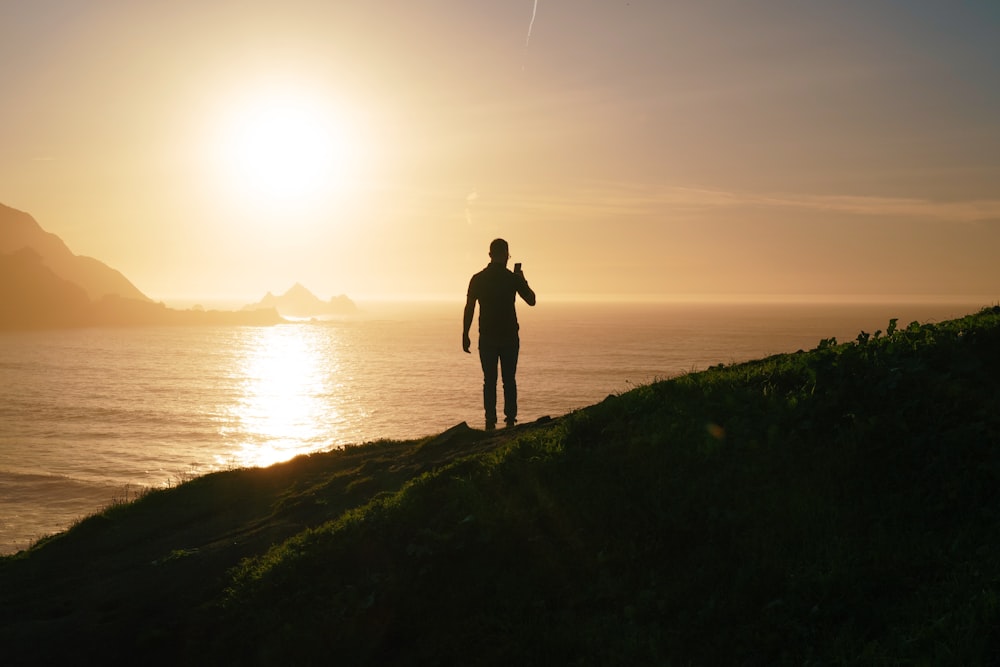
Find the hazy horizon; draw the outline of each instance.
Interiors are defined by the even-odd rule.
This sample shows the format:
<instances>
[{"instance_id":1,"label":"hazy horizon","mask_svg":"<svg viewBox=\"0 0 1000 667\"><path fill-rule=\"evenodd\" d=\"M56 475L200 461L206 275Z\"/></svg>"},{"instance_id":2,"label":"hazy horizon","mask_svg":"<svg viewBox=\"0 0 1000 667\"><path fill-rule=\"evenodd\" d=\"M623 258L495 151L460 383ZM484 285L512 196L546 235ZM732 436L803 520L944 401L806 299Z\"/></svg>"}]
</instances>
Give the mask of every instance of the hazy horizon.
<instances>
[{"instance_id":1,"label":"hazy horizon","mask_svg":"<svg viewBox=\"0 0 1000 667\"><path fill-rule=\"evenodd\" d=\"M540 299L667 300L697 298L808 299L810 295L944 299L1000 295L1000 86L1000 5L991 2L829 3L574 2L464 3L453 0L379 3L150 2L42 0L0 6L0 90L0 202L28 213L80 255L94 257L120 271L151 299L168 303L257 299L299 282L323 299L343 293L354 300L463 299L469 276L486 264L489 240L504 236Z\"/></svg>"},{"instance_id":2,"label":"hazy horizon","mask_svg":"<svg viewBox=\"0 0 1000 667\"><path fill-rule=\"evenodd\" d=\"M548 294L543 303L553 305L654 305L659 304L716 305L737 304L756 305L782 304L881 305L921 304L934 305L963 304L990 306L1000 303L996 297L985 294L772 294L753 293L749 294L664 294L652 295L630 294ZM449 294L369 295L354 296L345 294L355 305L389 308L408 305L453 306L459 313L465 302L465 293ZM199 306L204 308L233 309L256 303L264 295L210 295L202 297L187 295L175 295L155 299L172 308L188 308ZM315 294L323 301L341 294ZM279 295L285 292L272 290L272 294ZM350 317L343 314L334 317Z\"/></svg>"}]
</instances>

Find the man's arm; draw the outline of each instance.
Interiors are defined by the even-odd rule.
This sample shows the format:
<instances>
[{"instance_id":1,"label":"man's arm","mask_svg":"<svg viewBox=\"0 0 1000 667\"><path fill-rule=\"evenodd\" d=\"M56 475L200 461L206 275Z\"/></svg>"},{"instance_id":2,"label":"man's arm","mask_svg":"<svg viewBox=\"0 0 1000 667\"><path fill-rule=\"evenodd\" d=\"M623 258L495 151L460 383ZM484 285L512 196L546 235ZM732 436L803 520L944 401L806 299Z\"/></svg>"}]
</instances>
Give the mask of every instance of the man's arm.
<instances>
[{"instance_id":1,"label":"man's arm","mask_svg":"<svg viewBox=\"0 0 1000 667\"><path fill-rule=\"evenodd\" d=\"M536 296L533 290L531 289L522 273L519 272L514 274L518 278L517 287L517 292L529 306L534 306L536 303Z\"/></svg>"},{"instance_id":2,"label":"man's arm","mask_svg":"<svg viewBox=\"0 0 1000 667\"><path fill-rule=\"evenodd\" d=\"M469 334L473 320L476 300L474 296L470 293L468 296L464 311L463 322L463 329L462 346L464 351L471 354L470 350L471 342Z\"/></svg>"}]
</instances>

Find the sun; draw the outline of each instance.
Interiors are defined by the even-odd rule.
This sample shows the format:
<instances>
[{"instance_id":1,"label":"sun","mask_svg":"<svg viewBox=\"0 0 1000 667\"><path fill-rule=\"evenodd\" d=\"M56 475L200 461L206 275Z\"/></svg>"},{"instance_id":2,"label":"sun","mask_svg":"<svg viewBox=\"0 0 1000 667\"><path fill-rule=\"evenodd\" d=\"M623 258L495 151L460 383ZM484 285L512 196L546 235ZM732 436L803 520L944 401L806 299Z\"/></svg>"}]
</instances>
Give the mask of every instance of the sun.
<instances>
[{"instance_id":1,"label":"sun","mask_svg":"<svg viewBox=\"0 0 1000 667\"><path fill-rule=\"evenodd\" d=\"M322 97L301 90L260 90L237 98L221 117L217 134L216 169L225 183L245 202L254 206L270 206L287 210L291 207L308 207L321 200L343 192L361 168L360 150L357 140L358 133L342 111Z\"/></svg>"}]
</instances>

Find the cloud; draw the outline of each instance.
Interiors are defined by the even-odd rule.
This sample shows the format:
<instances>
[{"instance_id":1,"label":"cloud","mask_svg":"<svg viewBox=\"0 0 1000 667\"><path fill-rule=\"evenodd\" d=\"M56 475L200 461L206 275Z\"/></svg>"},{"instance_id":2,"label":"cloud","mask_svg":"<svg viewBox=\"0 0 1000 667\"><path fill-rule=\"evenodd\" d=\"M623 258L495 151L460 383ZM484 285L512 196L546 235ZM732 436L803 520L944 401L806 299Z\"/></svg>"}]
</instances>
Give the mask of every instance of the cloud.
<instances>
[{"instance_id":1,"label":"cloud","mask_svg":"<svg viewBox=\"0 0 1000 667\"><path fill-rule=\"evenodd\" d=\"M818 195L775 193L753 193L694 187L650 187L610 184L578 190L567 196L527 194L507 202L506 208L520 210L533 209L553 215L580 215L588 218L612 216L625 217L664 213L694 213L727 208L794 208L806 211L831 212L860 216L920 219L958 223L983 223L1000 218L1000 199L980 199L945 201L914 198L844 195Z\"/></svg>"},{"instance_id":2,"label":"cloud","mask_svg":"<svg viewBox=\"0 0 1000 667\"><path fill-rule=\"evenodd\" d=\"M857 215L918 218L967 223L983 221L1000 216L1000 200L972 200L940 201L912 198L872 197L844 195L824 196L797 196L766 195L747 197L746 202L752 205L791 207L848 213Z\"/></svg>"},{"instance_id":3,"label":"cloud","mask_svg":"<svg viewBox=\"0 0 1000 667\"><path fill-rule=\"evenodd\" d=\"M462 202L465 221L470 226L486 218L493 223L513 222L528 219L563 224L619 221L642 223L667 220L708 220L716 212L799 210L804 213L838 213L844 216L929 221L954 224L995 225L1000 218L1000 199L974 199L945 201L915 198L845 195L824 195L735 191L709 187L665 186L611 182L596 182L578 186L530 186L492 190L485 200L477 188L465 192L450 188L391 188L394 198L407 203L399 209L416 213L441 210L455 210L456 199Z\"/></svg>"}]
</instances>

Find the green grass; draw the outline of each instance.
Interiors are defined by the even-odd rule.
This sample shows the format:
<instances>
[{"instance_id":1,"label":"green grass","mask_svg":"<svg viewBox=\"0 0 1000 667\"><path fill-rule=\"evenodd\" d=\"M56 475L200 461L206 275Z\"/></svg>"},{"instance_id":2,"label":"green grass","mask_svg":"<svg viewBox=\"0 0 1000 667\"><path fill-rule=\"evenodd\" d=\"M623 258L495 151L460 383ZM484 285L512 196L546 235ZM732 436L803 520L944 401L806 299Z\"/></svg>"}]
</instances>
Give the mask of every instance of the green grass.
<instances>
[{"instance_id":1,"label":"green grass","mask_svg":"<svg viewBox=\"0 0 1000 667\"><path fill-rule=\"evenodd\" d=\"M559 418L488 434L462 426L420 441L371 443L259 470L237 470L209 475L110 508L16 556L0 559L0 643L5 664L91 659L169 664L532 665L644 665L779 664L990 665L1000 659L1000 307L936 325L895 326L846 344L825 340L814 350L704 371L644 386Z\"/></svg>"}]
</instances>

